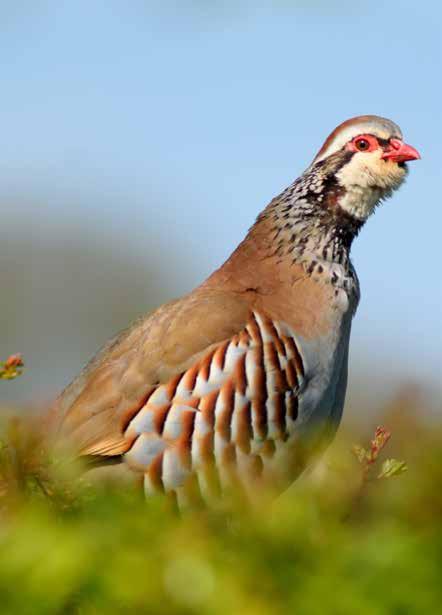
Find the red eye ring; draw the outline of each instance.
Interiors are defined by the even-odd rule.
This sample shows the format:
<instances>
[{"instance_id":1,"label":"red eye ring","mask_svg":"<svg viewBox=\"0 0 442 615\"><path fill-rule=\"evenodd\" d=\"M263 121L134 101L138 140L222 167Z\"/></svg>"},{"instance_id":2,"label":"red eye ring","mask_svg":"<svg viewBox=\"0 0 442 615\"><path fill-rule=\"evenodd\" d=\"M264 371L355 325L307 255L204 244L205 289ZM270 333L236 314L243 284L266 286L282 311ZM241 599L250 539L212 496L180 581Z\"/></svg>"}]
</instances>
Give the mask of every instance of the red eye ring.
<instances>
[{"instance_id":1,"label":"red eye ring","mask_svg":"<svg viewBox=\"0 0 442 615\"><path fill-rule=\"evenodd\" d=\"M372 135L364 134L356 137L350 141L347 148L354 152L371 152L379 148L379 143L376 137Z\"/></svg>"}]
</instances>

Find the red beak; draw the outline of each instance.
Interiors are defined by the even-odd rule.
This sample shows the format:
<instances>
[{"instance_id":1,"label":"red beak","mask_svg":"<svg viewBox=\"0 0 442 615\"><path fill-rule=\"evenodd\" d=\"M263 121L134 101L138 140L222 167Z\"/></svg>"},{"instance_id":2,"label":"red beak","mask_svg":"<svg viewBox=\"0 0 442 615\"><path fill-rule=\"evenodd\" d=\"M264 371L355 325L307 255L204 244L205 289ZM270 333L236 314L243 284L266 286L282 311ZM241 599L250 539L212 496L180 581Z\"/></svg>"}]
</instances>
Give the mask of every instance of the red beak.
<instances>
[{"instance_id":1,"label":"red beak","mask_svg":"<svg viewBox=\"0 0 442 615\"><path fill-rule=\"evenodd\" d=\"M389 159L395 162L403 162L420 159L420 155L416 149L409 145L404 143L398 139L392 138L389 143L391 147L387 150L386 150L382 156L383 159Z\"/></svg>"}]
</instances>

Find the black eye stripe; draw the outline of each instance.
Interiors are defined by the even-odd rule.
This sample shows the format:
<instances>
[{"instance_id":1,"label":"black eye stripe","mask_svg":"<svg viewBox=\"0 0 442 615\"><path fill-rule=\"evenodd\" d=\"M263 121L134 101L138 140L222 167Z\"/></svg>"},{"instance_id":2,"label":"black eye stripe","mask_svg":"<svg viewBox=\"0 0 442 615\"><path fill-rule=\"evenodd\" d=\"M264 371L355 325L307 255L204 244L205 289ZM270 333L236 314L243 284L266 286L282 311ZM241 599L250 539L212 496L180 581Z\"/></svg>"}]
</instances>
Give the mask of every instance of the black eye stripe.
<instances>
[{"instance_id":1,"label":"black eye stripe","mask_svg":"<svg viewBox=\"0 0 442 615\"><path fill-rule=\"evenodd\" d=\"M388 139L384 139L377 137L377 139L379 143L382 147L386 147L390 144Z\"/></svg>"}]
</instances>

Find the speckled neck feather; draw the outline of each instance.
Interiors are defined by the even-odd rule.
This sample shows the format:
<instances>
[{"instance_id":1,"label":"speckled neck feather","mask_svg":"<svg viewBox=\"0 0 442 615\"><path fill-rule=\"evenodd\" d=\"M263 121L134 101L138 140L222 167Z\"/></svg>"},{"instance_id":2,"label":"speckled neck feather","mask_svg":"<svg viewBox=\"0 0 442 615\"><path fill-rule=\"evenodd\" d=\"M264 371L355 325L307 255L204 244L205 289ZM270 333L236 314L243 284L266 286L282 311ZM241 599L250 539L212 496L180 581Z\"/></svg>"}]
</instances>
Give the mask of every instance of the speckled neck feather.
<instances>
[{"instance_id":1,"label":"speckled neck feather","mask_svg":"<svg viewBox=\"0 0 442 615\"><path fill-rule=\"evenodd\" d=\"M337 282L333 265L339 265L347 274L352 269L349 255L352 242L364 224L364 220L353 217L339 206L339 201L346 195L346 189L339 181L337 174L351 159L352 153L340 152L328 159L320 162L309 169L282 193L271 202L258 218L255 227L263 223L270 223L272 231L272 248L277 256L292 258L294 263L302 264L307 273L330 274L332 283Z\"/></svg>"}]
</instances>

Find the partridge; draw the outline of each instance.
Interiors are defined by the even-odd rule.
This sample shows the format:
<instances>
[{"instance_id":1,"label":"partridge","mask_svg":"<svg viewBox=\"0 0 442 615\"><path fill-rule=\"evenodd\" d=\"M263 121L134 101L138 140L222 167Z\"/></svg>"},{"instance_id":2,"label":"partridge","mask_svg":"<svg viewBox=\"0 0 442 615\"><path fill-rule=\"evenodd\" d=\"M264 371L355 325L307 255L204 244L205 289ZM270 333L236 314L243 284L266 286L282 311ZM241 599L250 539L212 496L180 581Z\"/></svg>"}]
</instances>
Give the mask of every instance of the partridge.
<instances>
[{"instance_id":1,"label":"partridge","mask_svg":"<svg viewBox=\"0 0 442 615\"><path fill-rule=\"evenodd\" d=\"M378 116L360 116L342 123L332 132L306 171L266 207L229 259L190 294L167 304L143 318L106 345L56 401L52 416L56 439L69 439L78 454L97 464L123 464L139 477L147 494L166 492L183 506L196 497L210 504L217 501L232 488L239 488L250 499L267 488L277 494L289 486L331 440L340 422L346 393L350 328L359 300L359 282L350 257L351 244L376 206L401 185L407 174L406 162L420 158L416 149L404 143L398 125Z\"/></svg>"}]
</instances>

